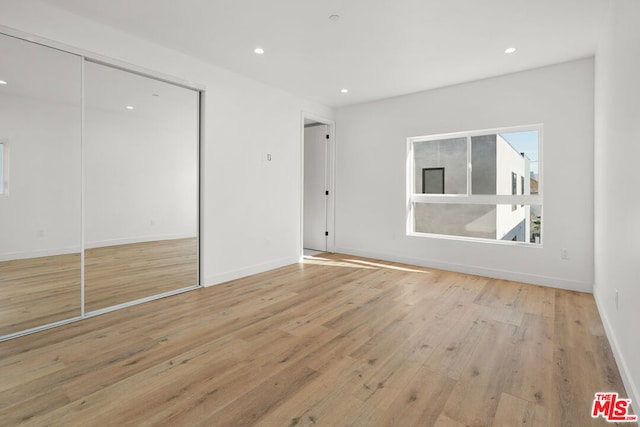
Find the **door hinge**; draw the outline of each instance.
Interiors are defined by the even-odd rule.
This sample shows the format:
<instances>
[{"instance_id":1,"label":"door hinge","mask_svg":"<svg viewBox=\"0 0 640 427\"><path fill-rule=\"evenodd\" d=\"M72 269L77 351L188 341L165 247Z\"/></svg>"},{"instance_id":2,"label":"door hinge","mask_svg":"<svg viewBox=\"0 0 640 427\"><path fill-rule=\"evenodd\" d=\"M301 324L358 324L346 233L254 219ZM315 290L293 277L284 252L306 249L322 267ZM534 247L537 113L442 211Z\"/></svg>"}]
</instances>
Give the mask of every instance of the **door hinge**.
<instances>
[{"instance_id":1,"label":"door hinge","mask_svg":"<svg viewBox=\"0 0 640 427\"><path fill-rule=\"evenodd\" d=\"M328 236L329 234L329 232L327 231L325 231L325 236Z\"/></svg>"}]
</instances>

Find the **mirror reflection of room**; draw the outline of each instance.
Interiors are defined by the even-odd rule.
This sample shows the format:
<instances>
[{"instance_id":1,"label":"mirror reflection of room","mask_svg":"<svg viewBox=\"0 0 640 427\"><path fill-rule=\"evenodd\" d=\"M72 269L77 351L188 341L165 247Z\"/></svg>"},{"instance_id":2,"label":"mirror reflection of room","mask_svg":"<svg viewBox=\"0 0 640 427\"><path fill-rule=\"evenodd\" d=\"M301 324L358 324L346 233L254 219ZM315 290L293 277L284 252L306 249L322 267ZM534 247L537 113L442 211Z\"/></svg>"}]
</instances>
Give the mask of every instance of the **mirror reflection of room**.
<instances>
[{"instance_id":1,"label":"mirror reflection of room","mask_svg":"<svg viewBox=\"0 0 640 427\"><path fill-rule=\"evenodd\" d=\"M77 56L4 35L0 35L0 112L0 262L0 336L6 335L80 316L81 310L81 58Z\"/></svg>"},{"instance_id":2,"label":"mirror reflection of room","mask_svg":"<svg viewBox=\"0 0 640 427\"><path fill-rule=\"evenodd\" d=\"M198 287L198 257L199 91L94 62L81 56L10 36L0 35L0 211L0 339L80 319L85 316Z\"/></svg>"},{"instance_id":3,"label":"mirror reflection of room","mask_svg":"<svg viewBox=\"0 0 640 427\"><path fill-rule=\"evenodd\" d=\"M84 132L85 190L85 310L90 312L191 286L197 285L198 131L198 92L93 62L85 62L85 128Z\"/></svg>"}]
</instances>

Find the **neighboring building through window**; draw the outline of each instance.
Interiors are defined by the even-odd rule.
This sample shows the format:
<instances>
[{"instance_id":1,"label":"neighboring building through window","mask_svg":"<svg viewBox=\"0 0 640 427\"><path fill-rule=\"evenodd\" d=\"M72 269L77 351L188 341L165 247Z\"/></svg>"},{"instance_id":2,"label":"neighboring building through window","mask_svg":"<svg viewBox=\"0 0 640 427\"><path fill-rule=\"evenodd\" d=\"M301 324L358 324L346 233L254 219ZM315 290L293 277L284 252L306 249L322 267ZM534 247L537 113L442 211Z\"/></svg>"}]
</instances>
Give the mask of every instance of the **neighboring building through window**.
<instances>
[{"instance_id":1,"label":"neighboring building through window","mask_svg":"<svg viewBox=\"0 0 640 427\"><path fill-rule=\"evenodd\" d=\"M542 218L541 214L542 198L539 192L541 139L542 129L541 125L515 128L408 138L408 218L407 231L409 235L439 236L510 241L525 243L541 243Z\"/></svg>"}]
</instances>

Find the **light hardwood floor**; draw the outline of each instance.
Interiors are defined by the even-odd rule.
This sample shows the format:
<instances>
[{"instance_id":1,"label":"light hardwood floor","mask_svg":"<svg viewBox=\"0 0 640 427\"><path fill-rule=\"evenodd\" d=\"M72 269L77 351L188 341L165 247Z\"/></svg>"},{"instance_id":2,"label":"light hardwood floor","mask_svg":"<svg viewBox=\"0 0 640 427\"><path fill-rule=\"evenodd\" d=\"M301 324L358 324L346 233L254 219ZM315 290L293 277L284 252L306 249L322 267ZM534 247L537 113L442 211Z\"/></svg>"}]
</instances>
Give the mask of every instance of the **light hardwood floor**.
<instances>
[{"instance_id":1,"label":"light hardwood floor","mask_svg":"<svg viewBox=\"0 0 640 427\"><path fill-rule=\"evenodd\" d=\"M188 238L157 241L111 246L89 249L85 251L85 311L89 312L135 300L195 285L197 284L197 238Z\"/></svg>"},{"instance_id":2,"label":"light hardwood floor","mask_svg":"<svg viewBox=\"0 0 640 427\"><path fill-rule=\"evenodd\" d=\"M137 243L89 249L85 251L85 311L89 312L190 286L197 284L197 238L192 238ZM0 262L0 336L80 316L81 312L81 254L70 254Z\"/></svg>"},{"instance_id":3,"label":"light hardwood floor","mask_svg":"<svg viewBox=\"0 0 640 427\"><path fill-rule=\"evenodd\" d=\"M0 344L0 419L3 425L130 426L160 425L181 426L311 426L584 426L609 424L589 417L595 391L612 391L626 395L591 295L334 254L323 254L315 259L243 279L158 300Z\"/></svg>"},{"instance_id":4,"label":"light hardwood floor","mask_svg":"<svg viewBox=\"0 0 640 427\"><path fill-rule=\"evenodd\" d=\"M80 254L61 255L0 262L0 336L6 335L81 315L81 296L80 283L81 279Z\"/></svg>"}]
</instances>

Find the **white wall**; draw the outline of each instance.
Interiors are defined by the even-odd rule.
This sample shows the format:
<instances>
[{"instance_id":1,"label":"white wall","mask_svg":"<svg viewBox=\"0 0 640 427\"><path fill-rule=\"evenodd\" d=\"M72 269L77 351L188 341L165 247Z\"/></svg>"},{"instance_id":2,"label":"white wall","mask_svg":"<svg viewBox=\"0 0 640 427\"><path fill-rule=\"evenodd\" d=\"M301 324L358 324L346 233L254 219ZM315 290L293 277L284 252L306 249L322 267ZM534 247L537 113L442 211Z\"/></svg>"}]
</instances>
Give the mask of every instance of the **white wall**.
<instances>
[{"instance_id":1,"label":"white wall","mask_svg":"<svg viewBox=\"0 0 640 427\"><path fill-rule=\"evenodd\" d=\"M0 138L9 142L9 196L0 196L0 261L80 252L81 243L80 212L80 112L79 105L61 104L41 99L0 95Z\"/></svg>"},{"instance_id":2,"label":"white wall","mask_svg":"<svg viewBox=\"0 0 640 427\"><path fill-rule=\"evenodd\" d=\"M637 20L640 15L640 3L636 0L617 0L611 3L612 8L596 56L596 87L595 190L595 259L596 263L594 292L607 333L636 413L640 411L640 341L637 330L640 323L640 274L638 268L640 257L640 200L635 193L640 183L638 176L638 161L640 155L640 27ZM615 298L616 290L619 295L619 305L616 309Z\"/></svg>"},{"instance_id":3,"label":"white wall","mask_svg":"<svg viewBox=\"0 0 640 427\"><path fill-rule=\"evenodd\" d=\"M206 85L205 130L202 156L203 174L203 221L202 236L204 245L202 255L204 284L213 284L295 262L299 256L301 220L300 180L301 166L301 110L331 119L333 114L330 108L308 101L174 51L68 13L35 0L0 0L0 24L163 73ZM272 162L262 162L262 152L272 153Z\"/></svg>"},{"instance_id":4,"label":"white wall","mask_svg":"<svg viewBox=\"0 0 640 427\"><path fill-rule=\"evenodd\" d=\"M197 235L198 95L195 91L156 81L99 64L85 63L85 111L83 147L84 169L84 229L85 247L90 248L119 244L193 237ZM124 106L134 103L135 107L130 111Z\"/></svg>"},{"instance_id":5,"label":"white wall","mask_svg":"<svg viewBox=\"0 0 640 427\"><path fill-rule=\"evenodd\" d=\"M158 124L156 120L145 120L134 115L90 109L86 110L84 139L85 179L85 247L90 248L129 243L191 237L197 236L197 111L194 107L188 128L169 122Z\"/></svg>"},{"instance_id":6,"label":"white wall","mask_svg":"<svg viewBox=\"0 0 640 427\"><path fill-rule=\"evenodd\" d=\"M336 111L337 153L336 158L336 241L337 251L522 281L591 292L593 276L593 58L582 60L465 84L340 109ZM406 236L406 137L533 124L544 123L544 248ZM569 260L560 259L561 248L568 248Z\"/></svg>"},{"instance_id":7,"label":"white wall","mask_svg":"<svg viewBox=\"0 0 640 427\"><path fill-rule=\"evenodd\" d=\"M9 150L8 196L0 196L0 261L80 252L81 246L80 149L80 106L46 101L45 99L0 95L0 139L7 141Z\"/></svg>"}]
</instances>

